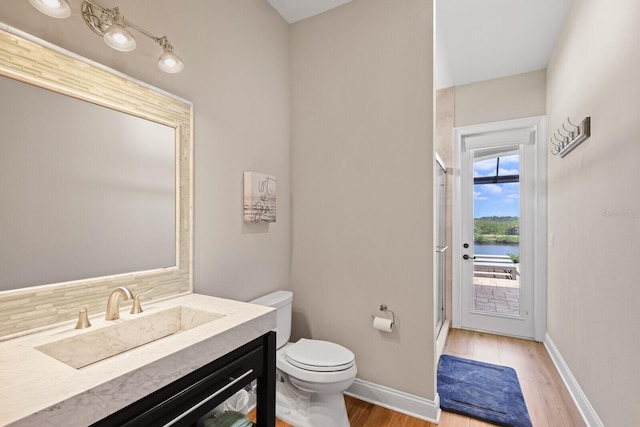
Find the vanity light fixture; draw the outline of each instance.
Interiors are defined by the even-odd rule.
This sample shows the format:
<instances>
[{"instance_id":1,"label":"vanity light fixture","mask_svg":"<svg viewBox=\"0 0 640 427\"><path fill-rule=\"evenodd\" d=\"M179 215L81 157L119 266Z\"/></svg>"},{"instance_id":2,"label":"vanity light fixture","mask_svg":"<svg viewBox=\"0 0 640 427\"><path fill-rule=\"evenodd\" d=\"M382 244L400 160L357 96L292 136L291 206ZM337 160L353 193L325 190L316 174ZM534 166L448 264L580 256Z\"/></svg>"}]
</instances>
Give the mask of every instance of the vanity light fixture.
<instances>
[{"instance_id":1,"label":"vanity light fixture","mask_svg":"<svg viewBox=\"0 0 640 427\"><path fill-rule=\"evenodd\" d=\"M64 0L29 0L29 3L39 11L51 17L62 19L67 18L71 15L71 10L68 3Z\"/></svg>"},{"instance_id":2,"label":"vanity light fixture","mask_svg":"<svg viewBox=\"0 0 640 427\"><path fill-rule=\"evenodd\" d=\"M131 51L136 48L136 40L129 29L133 29L148 37L160 45L163 51L158 60L158 67L163 71L169 73L177 73L183 70L184 64L180 58L173 52L173 47L166 36L158 37L125 18L120 12L119 7L109 8L105 7L93 0L83 0L81 11L84 20L91 30L104 39L105 43L114 49L125 52ZM28 0L36 9L45 14L57 18L65 18L70 16L71 10L66 0Z\"/></svg>"},{"instance_id":3,"label":"vanity light fixture","mask_svg":"<svg viewBox=\"0 0 640 427\"><path fill-rule=\"evenodd\" d=\"M184 64L178 56L173 53L173 48L166 36L162 36L158 42L163 48L163 52L160 56L158 60L158 67L163 71L169 73L175 73L180 72L184 68Z\"/></svg>"},{"instance_id":4,"label":"vanity light fixture","mask_svg":"<svg viewBox=\"0 0 640 427\"><path fill-rule=\"evenodd\" d=\"M124 16L119 13L119 8L116 6L113 10L113 14L112 23L104 30L103 37L105 43L114 49L126 52L134 50L137 44L135 39L129 30L126 29L126 25L124 20Z\"/></svg>"},{"instance_id":5,"label":"vanity light fixture","mask_svg":"<svg viewBox=\"0 0 640 427\"><path fill-rule=\"evenodd\" d=\"M158 60L158 65L161 70L168 73L176 73L182 71L184 64L180 58L173 52L173 48L166 36L158 37L125 18L120 12L118 6L110 9L103 6L92 0L85 0L82 5L82 14L86 24L97 34L102 37L109 46L117 50L124 51L130 51L136 48L136 41L129 29L131 28L150 38L161 46L163 51Z\"/></svg>"}]
</instances>

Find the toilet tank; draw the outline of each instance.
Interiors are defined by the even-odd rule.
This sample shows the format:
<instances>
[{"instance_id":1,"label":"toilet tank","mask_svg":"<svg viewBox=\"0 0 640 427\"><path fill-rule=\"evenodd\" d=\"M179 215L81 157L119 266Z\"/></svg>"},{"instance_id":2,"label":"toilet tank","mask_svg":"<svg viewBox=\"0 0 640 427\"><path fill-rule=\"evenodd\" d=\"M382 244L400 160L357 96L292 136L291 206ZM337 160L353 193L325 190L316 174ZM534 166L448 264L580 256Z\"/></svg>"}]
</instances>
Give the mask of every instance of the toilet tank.
<instances>
[{"instance_id":1,"label":"toilet tank","mask_svg":"<svg viewBox=\"0 0 640 427\"><path fill-rule=\"evenodd\" d=\"M293 293L288 291L279 290L248 302L254 304L261 305L275 308L277 312L276 339L276 347L279 348L286 344L289 341L291 333L292 307L292 301Z\"/></svg>"}]
</instances>

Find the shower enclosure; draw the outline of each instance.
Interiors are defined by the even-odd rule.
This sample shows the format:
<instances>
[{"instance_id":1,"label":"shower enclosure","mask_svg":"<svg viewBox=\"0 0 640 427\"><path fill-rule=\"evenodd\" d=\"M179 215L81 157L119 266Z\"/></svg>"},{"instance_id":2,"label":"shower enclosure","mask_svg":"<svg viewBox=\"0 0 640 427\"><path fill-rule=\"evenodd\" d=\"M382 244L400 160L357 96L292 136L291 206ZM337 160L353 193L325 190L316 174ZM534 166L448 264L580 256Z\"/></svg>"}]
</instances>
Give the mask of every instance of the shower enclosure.
<instances>
[{"instance_id":1,"label":"shower enclosure","mask_svg":"<svg viewBox=\"0 0 640 427\"><path fill-rule=\"evenodd\" d=\"M446 245L446 229L445 225L446 215L446 167L436 152L435 172L436 176L435 188L436 194L436 232L435 236L436 268L436 308L437 312L436 329L436 337L439 334L445 319L445 303L446 259L446 252L448 248Z\"/></svg>"}]
</instances>

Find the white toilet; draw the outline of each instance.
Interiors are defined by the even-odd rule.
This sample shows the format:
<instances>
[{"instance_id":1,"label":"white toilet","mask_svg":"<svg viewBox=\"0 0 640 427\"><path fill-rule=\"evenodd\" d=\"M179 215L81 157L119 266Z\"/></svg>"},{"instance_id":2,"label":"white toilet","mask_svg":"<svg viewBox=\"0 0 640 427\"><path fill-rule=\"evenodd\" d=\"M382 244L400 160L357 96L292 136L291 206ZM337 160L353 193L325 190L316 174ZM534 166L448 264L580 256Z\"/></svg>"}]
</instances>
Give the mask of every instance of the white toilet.
<instances>
[{"instance_id":1,"label":"white toilet","mask_svg":"<svg viewBox=\"0 0 640 427\"><path fill-rule=\"evenodd\" d=\"M345 405L343 393L354 382L357 372L354 353L337 344L325 341L306 339L302 339L295 343L289 343L291 328L292 304L292 291L277 291L252 301L252 303L277 308L276 340L277 344L276 358L277 378L276 401L276 414L278 418L296 427L350 427Z\"/></svg>"}]
</instances>

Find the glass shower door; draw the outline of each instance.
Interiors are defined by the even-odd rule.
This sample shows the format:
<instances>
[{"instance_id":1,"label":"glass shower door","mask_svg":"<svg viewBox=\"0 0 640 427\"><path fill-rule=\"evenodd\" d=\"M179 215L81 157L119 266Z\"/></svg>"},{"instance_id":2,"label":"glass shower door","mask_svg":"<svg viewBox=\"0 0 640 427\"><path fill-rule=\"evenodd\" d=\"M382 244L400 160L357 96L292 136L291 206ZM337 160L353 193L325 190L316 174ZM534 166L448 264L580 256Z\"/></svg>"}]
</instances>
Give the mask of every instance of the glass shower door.
<instances>
[{"instance_id":1,"label":"glass shower door","mask_svg":"<svg viewBox=\"0 0 640 427\"><path fill-rule=\"evenodd\" d=\"M436 154L436 207L436 249L435 247L436 255L436 308L437 312L436 329L436 337L439 333L445 320L445 306L446 256L447 249L446 242L446 229L445 225L446 217L446 168L440 157Z\"/></svg>"}]
</instances>

